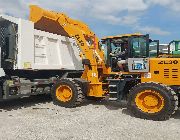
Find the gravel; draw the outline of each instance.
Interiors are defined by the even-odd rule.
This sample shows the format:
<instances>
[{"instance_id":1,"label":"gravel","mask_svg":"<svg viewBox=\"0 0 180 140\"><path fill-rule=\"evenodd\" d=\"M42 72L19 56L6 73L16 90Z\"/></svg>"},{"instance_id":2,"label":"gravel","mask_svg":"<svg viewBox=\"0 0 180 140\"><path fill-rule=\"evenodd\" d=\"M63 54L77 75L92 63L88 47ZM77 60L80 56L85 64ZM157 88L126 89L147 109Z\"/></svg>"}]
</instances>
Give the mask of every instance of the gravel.
<instances>
[{"instance_id":1,"label":"gravel","mask_svg":"<svg viewBox=\"0 0 180 140\"><path fill-rule=\"evenodd\" d=\"M38 140L50 140L54 139L63 140L90 140L88 139L97 140L145 140L169 140L167 139L175 140L180 139L180 111L178 110L170 119L170 120L159 122L144 120L134 117L126 108L125 104L121 103L111 102L106 101L98 102L94 102L90 101L83 105L83 106L71 109L62 108L53 104L49 96L36 96L27 98L10 101L2 102L0 104L0 140L16 140L27 140L31 139Z\"/></svg>"}]
</instances>

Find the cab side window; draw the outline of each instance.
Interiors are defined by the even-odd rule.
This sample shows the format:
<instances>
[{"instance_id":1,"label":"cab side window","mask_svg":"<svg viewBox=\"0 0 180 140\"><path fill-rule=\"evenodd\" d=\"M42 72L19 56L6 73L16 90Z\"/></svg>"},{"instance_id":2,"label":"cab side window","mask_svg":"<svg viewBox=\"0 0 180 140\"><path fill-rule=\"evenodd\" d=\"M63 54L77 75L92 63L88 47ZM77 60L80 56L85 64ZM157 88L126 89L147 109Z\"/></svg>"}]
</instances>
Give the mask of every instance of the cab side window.
<instances>
[{"instance_id":1,"label":"cab side window","mask_svg":"<svg viewBox=\"0 0 180 140\"><path fill-rule=\"evenodd\" d=\"M147 53L146 40L142 38L134 38L132 41L132 51L131 49L132 53L132 57L137 58L139 58L146 57Z\"/></svg>"}]
</instances>

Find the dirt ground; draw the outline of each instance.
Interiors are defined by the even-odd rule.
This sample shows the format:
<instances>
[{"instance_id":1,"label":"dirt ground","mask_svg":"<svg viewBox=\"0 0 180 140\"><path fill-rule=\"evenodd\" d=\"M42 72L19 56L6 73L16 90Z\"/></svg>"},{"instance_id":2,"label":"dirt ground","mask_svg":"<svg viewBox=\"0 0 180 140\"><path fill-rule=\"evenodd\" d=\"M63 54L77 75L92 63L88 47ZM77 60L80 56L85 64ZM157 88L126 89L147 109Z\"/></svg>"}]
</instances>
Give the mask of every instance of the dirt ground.
<instances>
[{"instance_id":1,"label":"dirt ground","mask_svg":"<svg viewBox=\"0 0 180 140\"><path fill-rule=\"evenodd\" d=\"M11 101L1 102L0 105L0 140L31 140L29 139L38 140L56 140L54 139L63 140L127 140L169 140L175 140L180 139L180 112L179 110L172 116L170 120L166 121L158 122L139 119L134 117L126 108L125 104L105 101L101 102L94 102L90 101L78 108L68 109L57 106L53 104L49 96L35 96L29 98L19 99Z\"/></svg>"}]
</instances>

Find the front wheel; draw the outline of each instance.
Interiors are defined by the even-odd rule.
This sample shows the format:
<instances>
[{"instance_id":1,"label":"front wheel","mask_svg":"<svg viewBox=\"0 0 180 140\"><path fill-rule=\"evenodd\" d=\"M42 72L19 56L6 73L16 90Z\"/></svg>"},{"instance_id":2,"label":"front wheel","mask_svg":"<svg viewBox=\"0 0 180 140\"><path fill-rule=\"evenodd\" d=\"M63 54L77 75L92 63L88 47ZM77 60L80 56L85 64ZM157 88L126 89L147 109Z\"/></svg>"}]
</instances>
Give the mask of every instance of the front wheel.
<instances>
[{"instance_id":1,"label":"front wheel","mask_svg":"<svg viewBox=\"0 0 180 140\"><path fill-rule=\"evenodd\" d=\"M54 104L64 107L70 108L75 107L79 105L84 101L85 97L80 86L72 79L68 78L66 79L62 79L58 81L55 85L53 85L51 93L53 100Z\"/></svg>"},{"instance_id":2,"label":"front wheel","mask_svg":"<svg viewBox=\"0 0 180 140\"><path fill-rule=\"evenodd\" d=\"M175 92L169 87L161 84L155 83L141 83L131 89L129 93L128 102L128 107L135 116L140 118L158 121L159 120L160 121L169 119L172 114L177 110L178 106L178 98Z\"/></svg>"}]
</instances>

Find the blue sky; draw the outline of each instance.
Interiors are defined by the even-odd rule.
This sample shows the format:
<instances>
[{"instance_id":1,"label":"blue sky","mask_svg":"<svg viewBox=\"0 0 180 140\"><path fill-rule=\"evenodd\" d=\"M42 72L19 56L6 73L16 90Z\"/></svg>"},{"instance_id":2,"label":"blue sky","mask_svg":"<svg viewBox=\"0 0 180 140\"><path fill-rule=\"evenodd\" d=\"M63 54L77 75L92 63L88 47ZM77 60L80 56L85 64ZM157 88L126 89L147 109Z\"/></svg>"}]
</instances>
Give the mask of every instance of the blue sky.
<instances>
[{"instance_id":1,"label":"blue sky","mask_svg":"<svg viewBox=\"0 0 180 140\"><path fill-rule=\"evenodd\" d=\"M98 36L100 38L104 36L121 34L128 33L140 32L145 34L149 33L152 39L159 39L161 43L167 43L174 39L180 39L180 0L7 0L4 3L4 0L0 0L0 13L11 15L18 17L24 18L28 18L29 11L28 6L30 4L36 4L44 8L56 11L63 12L67 13L70 17L81 20L90 26L90 27Z\"/></svg>"}]
</instances>

